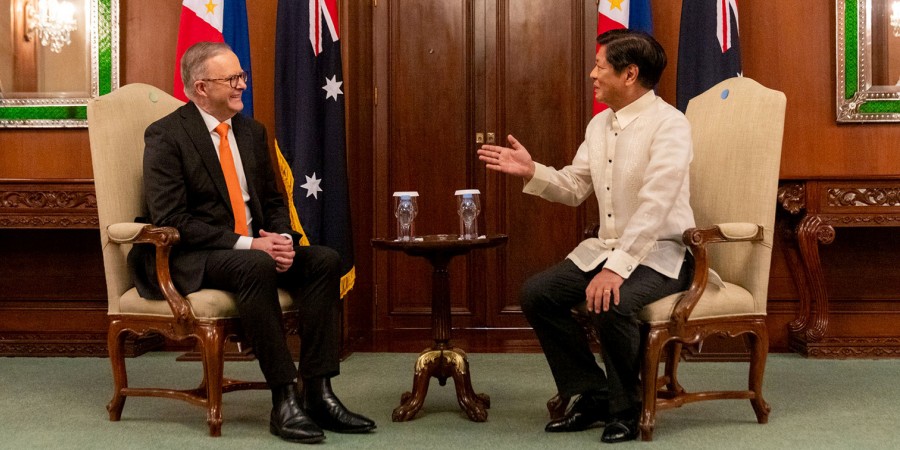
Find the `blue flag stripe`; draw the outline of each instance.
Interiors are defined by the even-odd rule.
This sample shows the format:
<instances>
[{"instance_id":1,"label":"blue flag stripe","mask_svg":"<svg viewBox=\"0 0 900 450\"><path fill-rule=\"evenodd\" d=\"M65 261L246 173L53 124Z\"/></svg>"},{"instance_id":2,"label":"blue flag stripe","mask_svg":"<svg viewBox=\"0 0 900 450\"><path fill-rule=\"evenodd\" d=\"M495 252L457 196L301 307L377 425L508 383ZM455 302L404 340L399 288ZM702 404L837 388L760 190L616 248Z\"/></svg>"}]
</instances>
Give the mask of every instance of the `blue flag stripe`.
<instances>
[{"instance_id":1,"label":"blue flag stripe","mask_svg":"<svg viewBox=\"0 0 900 450\"><path fill-rule=\"evenodd\" d=\"M248 30L246 5L245 0L226 0L225 7L223 13L223 36L224 40L232 49L237 56L243 69L251 75L247 82L247 87L242 95L242 100L244 107L241 113L253 118L253 104L252 73L250 55L249 34Z\"/></svg>"}]
</instances>

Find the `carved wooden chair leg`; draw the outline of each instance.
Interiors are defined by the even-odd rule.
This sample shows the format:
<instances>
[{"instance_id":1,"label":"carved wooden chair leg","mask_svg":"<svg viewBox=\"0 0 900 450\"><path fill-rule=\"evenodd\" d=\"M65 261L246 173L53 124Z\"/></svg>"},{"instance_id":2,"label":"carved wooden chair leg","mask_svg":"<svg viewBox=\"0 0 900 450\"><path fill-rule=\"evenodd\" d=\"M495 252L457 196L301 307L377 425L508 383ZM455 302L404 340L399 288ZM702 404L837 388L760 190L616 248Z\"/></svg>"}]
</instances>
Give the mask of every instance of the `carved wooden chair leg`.
<instances>
[{"instance_id":1,"label":"carved wooden chair leg","mask_svg":"<svg viewBox=\"0 0 900 450\"><path fill-rule=\"evenodd\" d=\"M647 337L647 343L641 370L642 390L643 399L639 427L641 431L641 436L643 441L651 441L655 424L656 403L657 391L657 376L662 348L662 338L659 330L651 330Z\"/></svg>"},{"instance_id":2,"label":"carved wooden chair leg","mask_svg":"<svg viewBox=\"0 0 900 450\"><path fill-rule=\"evenodd\" d=\"M119 421L124 407L126 396L122 394L123 389L128 388L127 374L124 359L124 346L125 340L129 333L127 332L119 321L114 321L109 325L108 338L108 349L110 361L112 368L114 383L114 391L112 399L107 405L110 421Z\"/></svg>"},{"instance_id":3,"label":"carved wooden chair leg","mask_svg":"<svg viewBox=\"0 0 900 450\"><path fill-rule=\"evenodd\" d=\"M214 325L203 327L202 331L206 334L200 338L203 355L204 377L207 383L206 399L207 405L207 421L209 428L210 436L217 437L221 435L222 417L222 403L224 363L224 350L226 339L224 331L221 327Z\"/></svg>"},{"instance_id":4,"label":"carved wooden chair leg","mask_svg":"<svg viewBox=\"0 0 900 450\"><path fill-rule=\"evenodd\" d=\"M768 418L771 408L764 399L762 393L762 384L768 349L768 336L766 327L764 323L757 323L754 330L750 333L751 339L751 356L749 382L749 390L753 392L754 396L751 400L751 404L757 417L758 423L765 424L768 422Z\"/></svg>"},{"instance_id":5,"label":"carved wooden chair leg","mask_svg":"<svg viewBox=\"0 0 900 450\"><path fill-rule=\"evenodd\" d=\"M684 388L679 384L677 376L677 372L681 354L682 352L683 344L679 342L674 342L669 346L669 350L666 356L666 361L665 372L667 380L666 388L676 396L685 392Z\"/></svg>"}]
</instances>

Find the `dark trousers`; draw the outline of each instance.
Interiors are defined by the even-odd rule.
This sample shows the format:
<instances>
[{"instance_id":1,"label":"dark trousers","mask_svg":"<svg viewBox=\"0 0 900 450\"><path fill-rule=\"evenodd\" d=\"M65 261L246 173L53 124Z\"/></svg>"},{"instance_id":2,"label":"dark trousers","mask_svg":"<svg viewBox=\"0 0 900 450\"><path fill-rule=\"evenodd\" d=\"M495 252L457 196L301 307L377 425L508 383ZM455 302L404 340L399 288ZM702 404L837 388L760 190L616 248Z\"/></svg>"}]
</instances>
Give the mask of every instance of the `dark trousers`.
<instances>
[{"instance_id":1,"label":"dark trousers","mask_svg":"<svg viewBox=\"0 0 900 450\"><path fill-rule=\"evenodd\" d=\"M591 350L584 331L571 314L572 308L586 301L586 289L591 280L602 269L602 265L591 272L584 272L568 259L527 279L522 288L521 299L522 310L537 335L560 393L567 396L589 393L609 398L611 415L635 413L640 406L641 396L639 375L641 364L641 335L638 314L643 307L670 294L686 290L693 274L693 257L688 251L678 279L669 278L643 265L638 267L620 288L620 301L618 305L611 304L609 311L589 314L600 338L606 373L599 367Z\"/></svg>"},{"instance_id":2,"label":"dark trousers","mask_svg":"<svg viewBox=\"0 0 900 450\"><path fill-rule=\"evenodd\" d=\"M276 289L280 287L290 291L299 290L300 336L301 340L300 367L304 378L336 376L339 372L340 304L340 257L333 249L321 246L294 246L296 254L292 265L285 273L277 273L274 259L265 252L257 250L215 250L208 256L202 287L233 291L237 298L237 305L243 328L250 340L266 381L273 387L290 383L297 378L298 373L286 342L281 310Z\"/></svg>"}]
</instances>

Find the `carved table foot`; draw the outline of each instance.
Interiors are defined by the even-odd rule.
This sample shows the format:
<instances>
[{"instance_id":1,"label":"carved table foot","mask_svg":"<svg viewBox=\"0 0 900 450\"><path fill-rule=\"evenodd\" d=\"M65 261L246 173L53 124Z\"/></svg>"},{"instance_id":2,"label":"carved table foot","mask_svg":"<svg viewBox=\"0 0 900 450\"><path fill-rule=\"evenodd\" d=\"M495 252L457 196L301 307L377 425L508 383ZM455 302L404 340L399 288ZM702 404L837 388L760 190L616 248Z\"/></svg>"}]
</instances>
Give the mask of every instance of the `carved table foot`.
<instances>
[{"instance_id":1,"label":"carved table foot","mask_svg":"<svg viewBox=\"0 0 900 450\"><path fill-rule=\"evenodd\" d=\"M458 403L472 421L482 422L487 420L487 410L490 406L490 397L486 394L475 394L471 384L468 362L464 351L457 348L450 349L429 349L422 352L416 361L413 391L404 393L401 397L401 404L393 411L392 420L396 422L412 420L423 405L431 377L439 378L440 384L445 384L447 378L453 378L457 394Z\"/></svg>"}]
</instances>

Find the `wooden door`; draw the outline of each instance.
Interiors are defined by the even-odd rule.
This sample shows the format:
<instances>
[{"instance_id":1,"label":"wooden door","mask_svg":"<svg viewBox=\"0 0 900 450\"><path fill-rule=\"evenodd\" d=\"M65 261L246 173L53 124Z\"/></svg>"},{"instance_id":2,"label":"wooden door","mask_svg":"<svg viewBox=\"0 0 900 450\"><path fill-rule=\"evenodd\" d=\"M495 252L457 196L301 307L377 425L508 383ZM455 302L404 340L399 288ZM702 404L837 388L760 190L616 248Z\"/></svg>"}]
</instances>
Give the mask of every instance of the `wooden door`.
<instances>
[{"instance_id":1,"label":"wooden door","mask_svg":"<svg viewBox=\"0 0 900 450\"><path fill-rule=\"evenodd\" d=\"M421 235L458 232L453 191L464 188L481 189L483 210L479 223L480 232L509 234L507 246L455 258L450 266L454 342L464 347L500 350L536 346L536 341L518 306L518 289L527 277L561 260L580 240L585 210L553 204L521 193L522 181L486 170L477 158L477 134L504 144L510 132L522 141L537 160L560 168L572 160L590 115L590 83L587 75L593 64L596 11L594 2L530 0L380 0L375 11L374 50L377 103L375 109L374 236L394 237L391 192L413 190L420 192L416 232ZM375 252L375 349L417 351L429 345L431 269L425 260L397 253Z\"/></svg>"}]
</instances>

